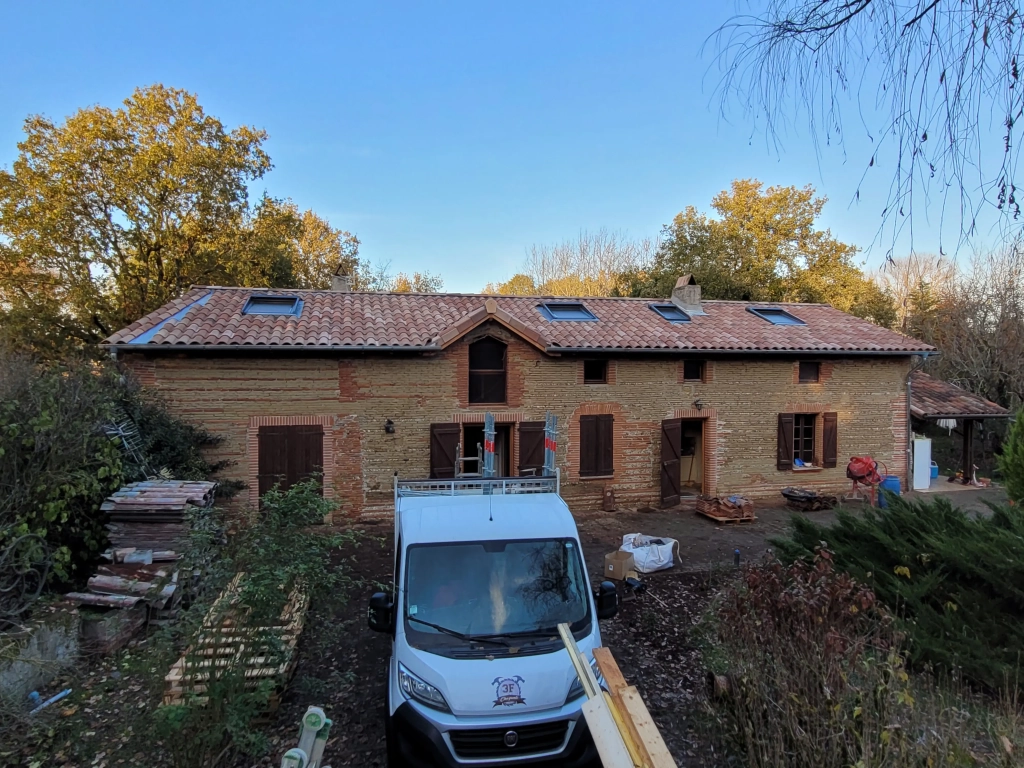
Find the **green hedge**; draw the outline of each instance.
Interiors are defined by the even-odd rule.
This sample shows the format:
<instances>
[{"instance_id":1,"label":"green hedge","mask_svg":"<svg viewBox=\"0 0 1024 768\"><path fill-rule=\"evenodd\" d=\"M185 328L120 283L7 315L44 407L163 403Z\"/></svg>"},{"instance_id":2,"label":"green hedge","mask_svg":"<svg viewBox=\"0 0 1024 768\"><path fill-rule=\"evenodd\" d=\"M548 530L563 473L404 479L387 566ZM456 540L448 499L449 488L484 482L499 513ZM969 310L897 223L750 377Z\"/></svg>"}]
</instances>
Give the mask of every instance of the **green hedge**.
<instances>
[{"instance_id":1,"label":"green hedge","mask_svg":"<svg viewBox=\"0 0 1024 768\"><path fill-rule=\"evenodd\" d=\"M992 515L976 517L954 508L948 500L910 501L887 493L887 509L866 508L862 516L840 511L835 525L821 526L802 516L794 516L792 539L773 541L782 559L809 559L822 543L834 553L836 566L871 588L879 599L896 615L909 641L910 661L950 669L959 668L967 679L995 689L1015 680L1024 656L1024 513L1016 506L992 507Z\"/></svg>"}]
</instances>

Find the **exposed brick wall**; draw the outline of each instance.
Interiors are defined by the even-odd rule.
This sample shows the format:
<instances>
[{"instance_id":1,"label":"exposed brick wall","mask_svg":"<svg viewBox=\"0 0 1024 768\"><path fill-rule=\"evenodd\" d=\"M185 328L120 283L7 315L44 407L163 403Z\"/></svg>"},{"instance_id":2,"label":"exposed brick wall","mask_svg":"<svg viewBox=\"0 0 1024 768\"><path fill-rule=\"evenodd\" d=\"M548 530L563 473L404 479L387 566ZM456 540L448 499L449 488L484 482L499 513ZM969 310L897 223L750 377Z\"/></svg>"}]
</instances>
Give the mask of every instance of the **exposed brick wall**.
<instances>
[{"instance_id":1,"label":"exposed brick wall","mask_svg":"<svg viewBox=\"0 0 1024 768\"><path fill-rule=\"evenodd\" d=\"M331 442L333 476L327 478L346 515L389 513L394 472L411 479L429 473L429 438L431 422L479 422L489 409L500 423L542 420L547 409L559 418L558 462L563 474L563 494L576 512L599 508L605 486L612 488L620 505L658 504L660 492L660 424L669 417L704 421L704 490L719 494L739 493L777 499L780 488L796 485L830 491L846 489L845 465L851 455L871 455L906 480L906 408L904 379L909 369L909 358L849 358L823 364L820 384L795 384L793 358L708 358L704 382L681 382L681 363L670 357L624 356L610 362L608 385L583 385L580 357L546 355L495 323L486 323L442 352L428 357L396 354L338 358L173 356L131 357L130 366L163 392L176 412L225 438L213 458L235 461L225 476L247 478L254 457L247 441L254 417L309 417L322 419ZM838 413L838 467L804 474L776 471L777 417L779 412L820 413ZM486 334L503 340L508 346L508 404L468 405L468 343ZM604 479L579 479L579 416L585 413L614 414L614 476ZM518 458L518 436L513 425L511 453L514 468ZM396 433L385 434L385 420L392 419Z\"/></svg>"}]
</instances>

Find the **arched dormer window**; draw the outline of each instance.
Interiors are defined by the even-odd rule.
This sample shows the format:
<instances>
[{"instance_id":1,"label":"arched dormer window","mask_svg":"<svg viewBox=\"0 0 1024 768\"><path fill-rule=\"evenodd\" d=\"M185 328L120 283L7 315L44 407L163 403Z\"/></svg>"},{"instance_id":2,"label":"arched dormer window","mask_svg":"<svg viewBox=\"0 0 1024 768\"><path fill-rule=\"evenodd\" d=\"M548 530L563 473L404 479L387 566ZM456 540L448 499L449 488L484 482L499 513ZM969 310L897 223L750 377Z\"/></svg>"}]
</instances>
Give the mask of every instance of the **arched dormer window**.
<instances>
[{"instance_id":1,"label":"arched dormer window","mask_svg":"<svg viewBox=\"0 0 1024 768\"><path fill-rule=\"evenodd\" d=\"M491 337L485 337L469 345L469 402L473 404L506 403L506 374L507 348L505 344Z\"/></svg>"}]
</instances>

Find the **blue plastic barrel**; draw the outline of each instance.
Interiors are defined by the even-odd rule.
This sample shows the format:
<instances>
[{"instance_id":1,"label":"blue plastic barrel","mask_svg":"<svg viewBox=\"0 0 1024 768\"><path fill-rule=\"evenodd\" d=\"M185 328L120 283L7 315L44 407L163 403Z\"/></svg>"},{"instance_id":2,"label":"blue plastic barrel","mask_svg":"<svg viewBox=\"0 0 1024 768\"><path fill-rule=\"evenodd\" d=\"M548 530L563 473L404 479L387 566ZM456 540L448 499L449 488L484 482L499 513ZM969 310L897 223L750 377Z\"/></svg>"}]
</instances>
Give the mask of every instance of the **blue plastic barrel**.
<instances>
[{"instance_id":1,"label":"blue plastic barrel","mask_svg":"<svg viewBox=\"0 0 1024 768\"><path fill-rule=\"evenodd\" d=\"M879 507L887 507L882 489L887 490L897 495L901 495L901 485L900 478L895 475L887 475L878 486L877 503Z\"/></svg>"},{"instance_id":2,"label":"blue plastic barrel","mask_svg":"<svg viewBox=\"0 0 1024 768\"><path fill-rule=\"evenodd\" d=\"M936 462L932 461L930 465L930 475L931 479L937 479L939 474L939 468Z\"/></svg>"}]
</instances>

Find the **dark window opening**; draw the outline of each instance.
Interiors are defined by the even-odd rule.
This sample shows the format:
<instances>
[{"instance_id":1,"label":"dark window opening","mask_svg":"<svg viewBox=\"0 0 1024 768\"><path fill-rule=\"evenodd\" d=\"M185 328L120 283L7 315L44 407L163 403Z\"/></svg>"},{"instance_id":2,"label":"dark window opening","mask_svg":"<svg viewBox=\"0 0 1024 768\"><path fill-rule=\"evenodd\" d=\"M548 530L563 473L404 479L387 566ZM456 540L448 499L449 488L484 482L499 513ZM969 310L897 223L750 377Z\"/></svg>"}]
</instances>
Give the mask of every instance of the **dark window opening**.
<instances>
[{"instance_id":1,"label":"dark window opening","mask_svg":"<svg viewBox=\"0 0 1024 768\"><path fill-rule=\"evenodd\" d=\"M689 322L691 318L688 314L679 307L674 304L651 304L650 308L667 320L674 323L678 323Z\"/></svg>"},{"instance_id":2,"label":"dark window opening","mask_svg":"<svg viewBox=\"0 0 1024 768\"><path fill-rule=\"evenodd\" d=\"M683 377L684 381L703 381L705 372L705 362L698 360L687 360L683 362Z\"/></svg>"},{"instance_id":3,"label":"dark window opening","mask_svg":"<svg viewBox=\"0 0 1024 768\"><path fill-rule=\"evenodd\" d=\"M580 417L580 477L610 476L614 473L613 448L613 433L614 417L610 415L585 415Z\"/></svg>"},{"instance_id":4,"label":"dark window opening","mask_svg":"<svg viewBox=\"0 0 1024 768\"><path fill-rule=\"evenodd\" d=\"M298 297L290 296L251 296L247 301L242 310L242 314L285 315L301 315L302 304Z\"/></svg>"},{"instance_id":5,"label":"dark window opening","mask_svg":"<svg viewBox=\"0 0 1024 768\"><path fill-rule=\"evenodd\" d=\"M780 308L756 307L758 308L748 308L748 311L775 325L804 325L804 322L795 316Z\"/></svg>"},{"instance_id":6,"label":"dark window opening","mask_svg":"<svg viewBox=\"0 0 1024 768\"><path fill-rule=\"evenodd\" d=\"M820 379L820 363L816 362L799 362L799 370L798 379L800 383L818 383Z\"/></svg>"},{"instance_id":7,"label":"dark window opening","mask_svg":"<svg viewBox=\"0 0 1024 768\"><path fill-rule=\"evenodd\" d=\"M793 439L793 457L800 460L806 465L814 464L814 447L816 414L794 414L793 419L794 426Z\"/></svg>"},{"instance_id":8,"label":"dark window opening","mask_svg":"<svg viewBox=\"0 0 1024 768\"><path fill-rule=\"evenodd\" d=\"M593 321L598 319L584 304L577 302L547 302L538 306L542 313L550 320L587 321Z\"/></svg>"},{"instance_id":9,"label":"dark window opening","mask_svg":"<svg viewBox=\"0 0 1024 768\"><path fill-rule=\"evenodd\" d=\"M506 399L506 374L507 348L505 344L488 336L469 345L469 403L504 403Z\"/></svg>"},{"instance_id":10,"label":"dark window opening","mask_svg":"<svg viewBox=\"0 0 1024 768\"><path fill-rule=\"evenodd\" d=\"M583 362L584 370L584 383L593 384L603 384L607 383L608 377L608 361L604 360L586 360Z\"/></svg>"}]
</instances>

